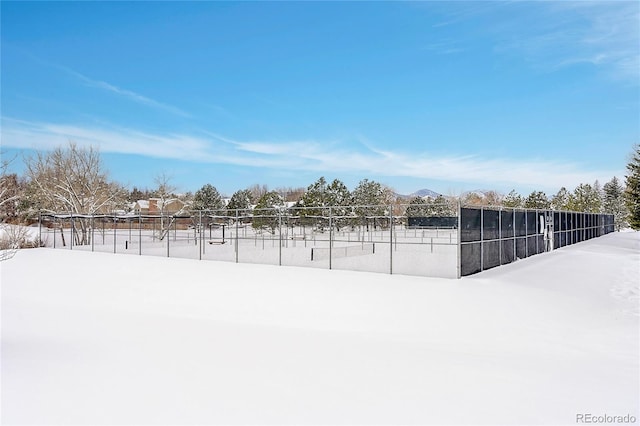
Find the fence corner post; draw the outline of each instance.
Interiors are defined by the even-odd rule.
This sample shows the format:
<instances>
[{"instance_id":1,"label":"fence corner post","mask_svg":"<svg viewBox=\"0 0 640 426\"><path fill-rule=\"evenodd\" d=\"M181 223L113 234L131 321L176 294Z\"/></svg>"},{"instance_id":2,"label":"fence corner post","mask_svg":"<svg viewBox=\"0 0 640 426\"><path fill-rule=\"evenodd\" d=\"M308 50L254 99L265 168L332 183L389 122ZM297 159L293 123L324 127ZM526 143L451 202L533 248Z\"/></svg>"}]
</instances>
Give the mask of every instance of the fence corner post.
<instances>
[{"instance_id":1,"label":"fence corner post","mask_svg":"<svg viewBox=\"0 0 640 426\"><path fill-rule=\"evenodd\" d=\"M332 255L333 239L333 235L332 230L333 232L332 213L332 208L330 205L329 210L329 267L330 271L332 268Z\"/></svg>"},{"instance_id":2,"label":"fence corner post","mask_svg":"<svg viewBox=\"0 0 640 426\"><path fill-rule=\"evenodd\" d=\"M461 254L461 228L462 230L461 223L462 225L461 218L461 202L459 199L457 202L458 221L457 230L457 279L461 279L461 261L462 263Z\"/></svg>"},{"instance_id":3,"label":"fence corner post","mask_svg":"<svg viewBox=\"0 0 640 426\"><path fill-rule=\"evenodd\" d=\"M41 212L39 209L38 214L38 225L39 223L38 230L39 228L38 244L40 246L42 246L42 219Z\"/></svg>"},{"instance_id":4,"label":"fence corner post","mask_svg":"<svg viewBox=\"0 0 640 426\"><path fill-rule=\"evenodd\" d=\"M278 215L278 219L279 239L279 266L282 266L282 246L283 242L282 237L282 212L280 209L276 209Z\"/></svg>"},{"instance_id":5,"label":"fence corner post","mask_svg":"<svg viewBox=\"0 0 640 426\"><path fill-rule=\"evenodd\" d=\"M390 244L389 249L390 247L390 260L389 273L393 275L393 220L393 206L391 203L389 206L389 216Z\"/></svg>"}]
</instances>

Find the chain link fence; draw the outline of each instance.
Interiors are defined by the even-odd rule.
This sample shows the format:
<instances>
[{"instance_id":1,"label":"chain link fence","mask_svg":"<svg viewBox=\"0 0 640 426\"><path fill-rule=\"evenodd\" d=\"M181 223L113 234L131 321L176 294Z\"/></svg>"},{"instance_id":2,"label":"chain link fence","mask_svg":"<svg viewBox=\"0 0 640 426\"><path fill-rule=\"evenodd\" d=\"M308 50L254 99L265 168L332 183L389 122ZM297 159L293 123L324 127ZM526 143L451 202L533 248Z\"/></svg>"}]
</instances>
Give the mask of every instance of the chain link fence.
<instances>
[{"instance_id":1,"label":"chain link fence","mask_svg":"<svg viewBox=\"0 0 640 426\"><path fill-rule=\"evenodd\" d=\"M193 259L266 264L454 278L458 276L457 248L458 244L456 207L440 206L451 210L449 221L444 222L424 208L412 212L411 205L395 205L272 208L268 209L236 210L223 209L192 212L188 215L163 214L159 215L115 215L40 214L41 237L49 247L92 251L187 258Z\"/></svg>"},{"instance_id":2,"label":"chain link fence","mask_svg":"<svg viewBox=\"0 0 640 426\"><path fill-rule=\"evenodd\" d=\"M240 210L221 209L193 212L189 214L129 215L87 215L50 213L40 215L40 238L48 247L141 255L149 255L242 263L252 263L451 278L458 278L603 235L614 231L613 215L546 210L459 206L376 205L372 206L301 207Z\"/></svg>"}]
</instances>

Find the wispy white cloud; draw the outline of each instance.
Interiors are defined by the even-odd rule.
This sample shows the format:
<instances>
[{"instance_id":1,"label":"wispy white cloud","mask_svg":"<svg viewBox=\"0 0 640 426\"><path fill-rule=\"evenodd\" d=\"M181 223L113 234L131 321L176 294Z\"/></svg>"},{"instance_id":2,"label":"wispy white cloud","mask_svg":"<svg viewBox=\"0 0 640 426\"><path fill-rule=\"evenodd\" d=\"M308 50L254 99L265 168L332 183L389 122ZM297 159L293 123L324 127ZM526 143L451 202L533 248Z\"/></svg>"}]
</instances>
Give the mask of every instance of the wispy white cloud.
<instances>
[{"instance_id":1,"label":"wispy white cloud","mask_svg":"<svg viewBox=\"0 0 640 426\"><path fill-rule=\"evenodd\" d=\"M468 29L474 27L473 23L479 23L482 33L474 32L473 37L487 37L494 44L496 53L503 54L510 53L524 58L535 68L552 71L580 64L590 64L604 71L613 79L636 83L640 80L640 3L636 1L548 1L532 2L510 1L474 2L448 2L445 7L429 6L436 7L443 19L434 25L433 29L461 25L458 37L469 37ZM447 43L451 44L456 39L448 39L443 43L437 42L426 48L447 54ZM454 54L460 46L452 44Z\"/></svg>"},{"instance_id":2,"label":"wispy white cloud","mask_svg":"<svg viewBox=\"0 0 640 426\"><path fill-rule=\"evenodd\" d=\"M58 65L54 65L58 68L78 79L88 86L104 90L118 95L140 104L162 110L184 117L190 117L190 114L174 106L163 103L142 95L133 91L121 88L112 84L102 81L92 79L76 71L66 67Z\"/></svg>"},{"instance_id":3,"label":"wispy white cloud","mask_svg":"<svg viewBox=\"0 0 640 426\"><path fill-rule=\"evenodd\" d=\"M347 145L338 141L241 141L211 133L198 136L179 134L160 135L123 128L99 128L24 121L3 117L1 134L3 145L7 147L46 150L65 144L70 140L82 145L96 145L104 152L133 154L203 163L213 163L291 171L315 171L320 174L331 173L360 174L364 177L376 179L387 177L407 177L437 180L448 182L473 182L480 186L505 185L535 187L545 190L556 190L561 186L571 187L583 182L604 181L621 172L613 170L589 170L583 166L555 161L502 158L489 159L478 155L436 156L426 153L409 153L379 149L363 137L357 138Z\"/></svg>"},{"instance_id":4,"label":"wispy white cloud","mask_svg":"<svg viewBox=\"0 0 640 426\"><path fill-rule=\"evenodd\" d=\"M192 161L200 158L204 161L209 161L210 144L201 139L184 135L158 135L125 128L113 127L91 127L53 123L35 122L2 117L2 144L8 147L43 150L50 150L61 145L65 145L68 141L73 141L81 145L96 145L104 152L111 152L129 154L136 154L153 157L182 159Z\"/></svg>"},{"instance_id":5,"label":"wispy white cloud","mask_svg":"<svg viewBox=\"0 0 640 426\"><path fill-rule=\"evenodd\" d=\"M532 62L543 68L557 69L583 63L588 63L607 71L611 77L637 83L640 77L640 3L633 1L569 1L565 2L541 2L533 4L535 15L527 14L516 19L496 25L497 51L519 52ZM514 16L518 16L515 9L531 5L514 3Z\"/></svg>"},{"instance_id":6,"label":"wispy white cloud","mask_svg":"<svg viewBox=\"0 0 640 426\"><path fill-rule=\"evenodd\" d=\"M117 95L137 103L184 117L190 117L190 114L179 108L156 100L133 91L122 88L104 81L93 79L77 71L65 66L45 60L25 50L12 46L13 49L28 57L35 62L47 67L59 70L77 79L87 86L103 90Z\"/></svg>"},{"instance_id":7,"label":"wispy white cloud","mask_svg":"<svg viewBox=\"0 0 640 426\"><path fill-rule=\"evenodd\" d=\"M490 2L451 2L447 5L449 11L445 14L445 18L432 25L433 28L438 28L450 26L471 19L489 12L507 2L494 1Z\"/></svg>"},{"instance_id":8,"label":"wispy white cloud","mask_svg":"<svg viewBox=\"0 0 640 426\"><path fill-rule=\"evenodd\" d=\"M438 41L425 45L422 49L429 51L439 54L444 55L459 53L465 51L460 42L460 41L448 38L446 39L442 39Z\"/></svg>"}]
</instances>

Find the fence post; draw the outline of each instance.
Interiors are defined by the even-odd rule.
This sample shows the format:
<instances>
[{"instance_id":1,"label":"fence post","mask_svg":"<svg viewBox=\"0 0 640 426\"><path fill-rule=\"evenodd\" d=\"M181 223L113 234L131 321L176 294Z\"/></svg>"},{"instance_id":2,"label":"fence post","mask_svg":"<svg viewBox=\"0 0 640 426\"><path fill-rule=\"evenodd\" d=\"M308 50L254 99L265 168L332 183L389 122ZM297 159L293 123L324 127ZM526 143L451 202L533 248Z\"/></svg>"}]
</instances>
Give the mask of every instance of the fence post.
<instances>
[{"instance_id":1,"label":"fence post","mask_svg":"<svg viewBox=\"0 0 640 426\"><path fill-rule=\"evenodd\" d=\"M528 233L528 213L527 209L524 209L525 227L525 258L529 258L528 248L529 244L528 243L529 234Z\"/></svg>"},{"instance_id":2,"label":"fence post","mask_svg":"<svg viewBox=\"0 0 640 426\"><path fill-rule=\"evenodd\" d=\"M538 231L540 228L540 223L539 210L536 209L535 211L536 219L536 230L537 232L535 233L536 249L536 255L539 254L540 249L539 248L539 236L538 238L539 233Z\"/></svg>"},{"instance_id":3,"label":"fence post","mask_svg":"<svg viewBox=\"0 0 640 426\"><path fill-rule=\"evenodd\" d=\"M170 224L169 222L167 231L165 235L165 236L167 240L167 257L170 257L170 232L169 234L170 228ZM160 234L162 237L163 233L163 222L161 219L161 227Z\"/></svg>"},{"instance_id":4,"label":"fence post","mask_svg":"<svg viewBox=\"0 0 640 426\"><path fill-rule=\"evenodd\" d=\"M389 274L393 274L393 231L394 227L393 222L393 206L389 204L389 217L390 223L389 221L390 237L390 270Z\"/></svg>"},{"instance_id":5,"label":"fence post","mask_svg":"<svg viewBox=\"0 0 640 426\"><path fill-rule=\"evenodd\" d=\"M142 255L142 216L140 212L138 217L139 231L139 255Z\"/></svg>"},{"instance_id":6,"label":"fence post","mask_svg":"<svg viewBox=\"0 0 640 426\"><path fill-rule=\"evenodd\" d=\"M563 239L562 226L563 218L563 214L561 211L557 211L553 210L555 216L556 212L558 216L558 228L556 231L554 222L554 232L557 232L558 237L558 241L557 245L559 249L560 248L564 247L562 244ZM555 236L554 238L554 246L555 244ZM565 244L566 242L566 237L565 239Z\"/></svg>"},{"instance_id":7,"label":"fence post","mask_svg":"<svg viewBox=\"0 0 640 426\"><path fill-rule=\"evenodd\" d=\"M503 265L502 261L503 243L502 222L502 213L503 209L501 205L498 212L499 226L499 265Z\"/></svg>"},{"instance_id":8,"label":"fence post","mask_svg":"<svg viewBox=\"0 0 640 426\"><path fill-rule=\"evenodd\" d=\"M114 212L114 223L113 221L114 227L114 255L116 252L117 232L117 218Z\"/></svg>"},{"instance_id":9,"label":"fence post","mask_svg":"<svg viewBox=\"0 0 640 426\"><path fill-rule=\"evenodd\" d=\"M569 223L566 225L569 225L569 229L571 229L571 232L569 232L569 238L570 244L573 244L575 239L575 232L576 228L575 221L575 216L572 211L570 214L569 212Z\"/></svg>"},{"instance_id":10,"label":"fence post","mask_svg":"<svg viewBox=\"0 0 640 426\"><path fill-rule=\"evenodd\" d=\"M515 262L517 258L517 245L516 226L516 219L515 221L516 215L515 216L516 211L515 208L512 208L512 226L513 246L513 262Z\"/></svg>"},{"instance_id":11,"label":"fence post","mask_svg":"<svg viewBox=\"0 0 640 426\"><path fill-rule=\"evenodd\" d=\"M200 210L198 211L199 215L199 218L197 227L199 234L199 238L200 242L199 247L199 260L202 260L202 249L203 251L202 242L203 233L202 222L202 211ZM196 238L196 243L197 245L198 241Z\"/></svg>"},{"instance_id":12,"label":"fence post","mask_svg":"<svg viewBox=\"0 0 640 426\"><path fill-rule=\"evenodd\" d=\"M194 228L194 245L198 246L199 234L199 223L195 223ZM194 219L193 217L192 219Z\"/></svg>"},{"instance_id":13,"label":"fence post","mask_svg":"<svg viewBox=\"0 0 640 426\"><path fill-rule=\"evenodd\" d=\"M333 208L329 207L329 269L332 269L332 255L333 239L332 230L333 226L332 221L332 209Z\"/></svg>"},{"instance_id":14,"label":"fence post","mask_svg":"<svg viewBox=\"0 0 640 426\"><path fill-rule=\"evenodd\" d=\"M282 215L282 211L279 210L281 209L277 209L276 211L278 215L278 219L279 237L279 266L283 265L282 264Z\"/></svg>"},{"instance_id":15,"label":"fence post","mask_svg":"<svg viewBox=\"0 0 640 426\"><path fill-rule=\"evenodd\" d=\"M42 222L41 211L38 212L39 234L38 245L41 246L42 244Z\"/></svg>"},{"instance_id":16,"label":"fence post","mask_svg":"<svg viewBox=\"0 0 640 426\"><path fill-rule=\"evenodd\" d=\"M480 227L480 264L481 268L480 271L482 272L484 269L484 215L484 209L482 206L480 209L481 214Z\"/></svg>"},{"instance_id":17,"label":"fence post","mask_svg":"<svg viewBox=\"0 0 640 426\"><path fill-rule=\"evenodd\" d=\"M457 239L457 278L460 279L461 277L461 235L462 224L461 219L461 203L459 199L457 203L458 216Z\"/></svg>"},{"instance_id":18,"label":"fence post","mask_svg":"<svg viewBox=\"0 0 640 426\"><path fill-rule=\"evenodd\" d=\"M202 254L206 254L206 248L204 244L204 235L205 231L204 228L204 224L201 224L201 234L202 250ZM206 211L205 212L205 221L208 228L209 228L209 232L211 232L211 227L209 222L209 218L206 217L206 214L210 212ZM209 241L211 241L212 237L213 236L209 235Z\"/></svg>"},{"instance_id":19,"label":"fence post","mask_svg":"<svg viewBox=\"0 0 640 426\"><path fill-rule=\"evenodd\" d=\"M237 208L236 211L236 233L235 256L235 260L237 264L239 260L239 231L238 233L239 227L238 222L239 216L239 212Z\"/></svg>"},{"instance_id":20,"label":"fence post","mask_svg":"<svg viewBox=\"0 0 640 426\"><path fill-rule=\"evenodd\" d=\"M71 231L70 242L70 250L74 249L73 248L73 240L75 232L75 224L73 218L73 213L71 212L70 211L71 228L70 226Z\"/></svg>"}]
</instances>

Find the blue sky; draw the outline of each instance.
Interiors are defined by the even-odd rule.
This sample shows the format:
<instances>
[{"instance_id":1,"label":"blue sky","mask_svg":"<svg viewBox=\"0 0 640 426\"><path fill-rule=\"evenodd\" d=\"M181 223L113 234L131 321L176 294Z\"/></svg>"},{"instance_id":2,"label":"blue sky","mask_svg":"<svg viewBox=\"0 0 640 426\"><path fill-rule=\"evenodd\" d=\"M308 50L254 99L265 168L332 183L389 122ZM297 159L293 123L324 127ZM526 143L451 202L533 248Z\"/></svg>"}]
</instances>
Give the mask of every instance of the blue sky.
<instances>
[{"instance_id":1,"label":"blue sky","mask_svg":"<svg viewBox=\"0 0 640 426\"><path fill-rule=\"evenodd\" d=\"M99 146L112 179L129 186L153 188L156 175L168 174L180 191L194 191L209 182L227 195L257 182L273 188L307 186L321 176L342 179L351 189L363 178L375 179L404 194L426 187L448 195L479 188L526 193L538 188L552 195L563 185L571 189L580 183L623 177L628 154L640 138L640 3L634 2L168 2L1 2L1 137L3 156L23 155L72 142ZM19 157L11 167L21 172Z\"/></svg>"}]
</instances>

